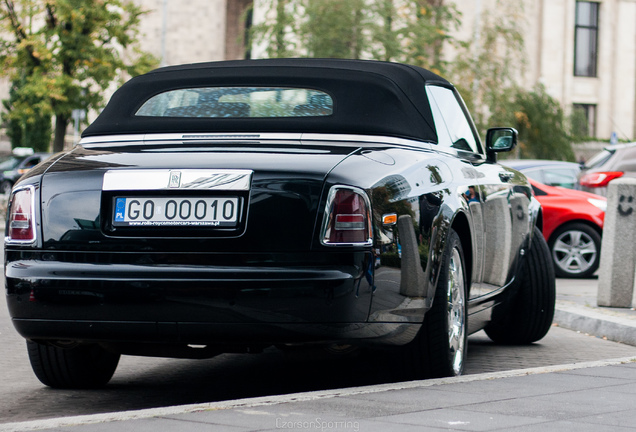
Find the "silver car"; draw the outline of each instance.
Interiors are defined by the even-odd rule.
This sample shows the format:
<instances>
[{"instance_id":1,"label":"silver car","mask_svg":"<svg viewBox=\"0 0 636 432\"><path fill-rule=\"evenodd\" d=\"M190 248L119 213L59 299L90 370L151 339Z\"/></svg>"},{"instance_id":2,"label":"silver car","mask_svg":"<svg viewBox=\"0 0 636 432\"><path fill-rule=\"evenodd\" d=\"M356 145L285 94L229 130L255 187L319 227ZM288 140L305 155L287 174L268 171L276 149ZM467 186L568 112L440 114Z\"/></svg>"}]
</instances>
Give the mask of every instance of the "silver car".
<instances>
[{"instance_id":1,"label":"silver car","mask_svg":"<svg viewBox=\"0 0 636 432\"><path fill-rule=\"evenodd\" d=\"M604 196L607 196L607 186L609 182L617 178L624 177L636 177L636 142L621 144L608 146L585 163L579 177L578 184L581 190Z\"/></svg>"}]
</instances>

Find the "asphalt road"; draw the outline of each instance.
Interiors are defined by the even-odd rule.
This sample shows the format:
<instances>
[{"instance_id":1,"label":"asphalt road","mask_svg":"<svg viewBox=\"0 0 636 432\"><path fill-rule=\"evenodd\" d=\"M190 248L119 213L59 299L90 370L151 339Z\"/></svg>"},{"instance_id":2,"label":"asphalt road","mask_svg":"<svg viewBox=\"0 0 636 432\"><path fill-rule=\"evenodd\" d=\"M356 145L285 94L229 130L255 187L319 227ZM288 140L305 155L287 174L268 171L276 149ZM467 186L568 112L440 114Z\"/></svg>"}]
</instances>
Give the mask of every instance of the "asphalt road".
<instances>
[{"instance_id":1,"label":"asphalt road","mask_svg":"<svg viewBox=\"0 0 636 432\"><path fill-rule=\"evenodd\" d=\"M334 360L299 354L290 356L274 349L258 354L229 354L206 360L182 360L136 357L123 357L117 372L108 386L100 390L71 391L53 390L42 385L32 373L26 352L25 343L12 327L7 311L4 296L0 302L0 369L2 373L0 388L0 423L188 404L325 389L377 384L391 381L391 373L384 364L365 357L342 360ZM482 332L470 337L466 374L472 374L631 356L636 355L636 347L618 344L553 326L544 340L530 346L496 346Z\"/></svg>"}]
</instances>

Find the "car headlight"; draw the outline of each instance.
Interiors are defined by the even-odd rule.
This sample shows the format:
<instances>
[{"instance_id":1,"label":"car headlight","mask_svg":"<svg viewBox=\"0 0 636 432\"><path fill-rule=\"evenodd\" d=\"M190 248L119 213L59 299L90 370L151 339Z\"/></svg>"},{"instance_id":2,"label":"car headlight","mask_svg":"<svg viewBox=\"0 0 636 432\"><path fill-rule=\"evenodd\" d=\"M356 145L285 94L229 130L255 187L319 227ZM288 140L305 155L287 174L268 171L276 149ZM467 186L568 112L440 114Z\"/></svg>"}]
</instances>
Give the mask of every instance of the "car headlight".
<instances>
[{"instance_id":1,"label":"car headlight","mask_svg":"<svg viewBox=\"0 0 636 432\"><path fill-rule=\"evenodd\" d=\"M605 200L600 199L588 198L588 202L598 208L604 212L606 211L607 205L607 201Z\"/></svg>"}]
</instances>

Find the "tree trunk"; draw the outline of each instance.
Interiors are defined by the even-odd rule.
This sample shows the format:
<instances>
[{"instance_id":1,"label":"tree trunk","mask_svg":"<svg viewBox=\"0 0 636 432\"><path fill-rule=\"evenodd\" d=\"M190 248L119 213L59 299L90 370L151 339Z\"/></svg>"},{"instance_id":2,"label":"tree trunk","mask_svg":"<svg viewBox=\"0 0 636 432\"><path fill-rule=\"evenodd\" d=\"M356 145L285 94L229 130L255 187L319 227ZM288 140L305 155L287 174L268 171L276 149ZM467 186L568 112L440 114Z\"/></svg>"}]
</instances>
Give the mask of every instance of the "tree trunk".
<instances>
[{"instance_id":1,"label":"tree trunk","mask_svg":"<svg viewBox=\"0 0 636 432\"><path fill-rule=\"evenodd\" d=\"M57 113L55 121L55 133L53 145L53 152L56 153L64 150L64 141L69 120L68 116Z\"/></svg>"}]
</instances>

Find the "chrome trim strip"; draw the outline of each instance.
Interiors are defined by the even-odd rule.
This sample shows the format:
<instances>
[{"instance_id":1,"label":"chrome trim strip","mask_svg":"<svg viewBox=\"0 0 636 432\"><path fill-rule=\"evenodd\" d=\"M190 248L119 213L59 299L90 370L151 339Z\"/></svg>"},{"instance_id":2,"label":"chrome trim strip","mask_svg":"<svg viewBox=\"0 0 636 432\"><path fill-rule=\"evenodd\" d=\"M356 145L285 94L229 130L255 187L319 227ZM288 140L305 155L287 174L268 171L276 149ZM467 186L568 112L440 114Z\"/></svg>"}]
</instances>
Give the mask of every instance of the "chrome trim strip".
<instances>
[{"instance_id":1,"label":"chrome trim strip","mask_svg":"<svg viewBox=\"0 0 636 432\"><path fill-rule=\"evenodd\" d=\"M115 142L115 143L122 142L136 142L140 141L143 142L146 134L131 134L127 135L112 135L98 136L86 138L82 138L77 145L93 144L108 143Z\"/></svg>"},{"instance_id":2,"label":"chrome trim strip","mask_svg":"<svg viewBox=\"0 0 636 432\"><path fill-rule=\"evenodd\" d=\"M187 141L191 142L202 141L252 141L257 140L261 141L274 140L299 141L303 143L318 141L362 142L394 144L427 149L432 149L435 144L419 141L386 136L374 136L347 134L294 133L169 133L164 134L129 134L102 136L82 138L78 144L88 148L99 147L107 143L112 146L123 145L133 142L144 144L159 141Z\"/></svg>"},{"instance_id":3,"label":"chrome trim strip","mask_svg":"<svg viewBox=\"0 0 636 432\"><path fill-rule=\"evenodd\" d=\"M148 143L159 141L189 141L193 142L200 141L230 141L234 140L241 141L268 140L292 140L299 141L302 134L298 133L238 133L173 133L151 134L132 134L110 135L82 138L78 144L90 149L92 145L97 147L106 143L115 146L119 144L127 144L131 142Z\"/></svg>"},{"instance_id":4,"label":"chrome trim strip","mask_svg":"<svg viewBox=\"0 0 636 432\"><path fill-rule=\"evenodd\" d=\"M172 170L166 169L134 169L130 170L123 169L119 170L109 170L104 174L102 190L107 191L156 190L173 190L178 189L201 190L222 190L245 191L250 190L253 171L249 170L231 170L219 169L211 170L189 169Z\"/></svg>"},{"instance_id":5,"label":"chrome trim strip","mask_svg":"<svg viewBox=\"0 0 636 432\"><path fill-rule=\"evenodd\" d=\"M433 143L386 136L374 136L345 134L329 134L307 133L303 133L301 139L302 142L309 141L330 141L357 142L396 144L427 149L432 149Z\"/></svg>"}]
</instances>

